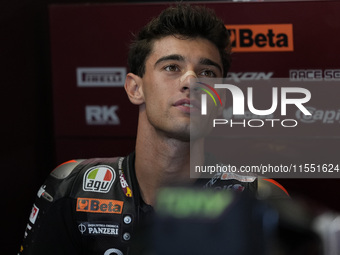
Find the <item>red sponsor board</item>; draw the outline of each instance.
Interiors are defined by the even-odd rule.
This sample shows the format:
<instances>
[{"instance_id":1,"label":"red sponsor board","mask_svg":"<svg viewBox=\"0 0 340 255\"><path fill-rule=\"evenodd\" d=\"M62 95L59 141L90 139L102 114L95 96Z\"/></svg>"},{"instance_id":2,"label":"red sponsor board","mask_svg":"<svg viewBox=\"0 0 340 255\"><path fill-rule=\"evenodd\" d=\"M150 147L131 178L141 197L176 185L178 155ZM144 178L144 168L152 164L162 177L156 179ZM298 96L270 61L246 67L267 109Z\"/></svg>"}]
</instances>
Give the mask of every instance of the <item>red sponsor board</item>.
<instances>
[{"instance_id":1,"label":"red sponsor board","mask_svg":"<svg viewBox=\"0 0 340 255\"><path fill-rule=\"evenodd\" d=\"M294 156L288 151L298 151L301 158L314 158L323 152L327 152L327 158L336 153L334 149L339 143L340 106L336 97L340 90L335 83L331 95L323 96L328 88L315 88L315 81L340 81L340 39L337 35L339 20L340 3L329 1L304 1L300 2L225 3L199 3L213 9L224 21L231 35L234 49L232 66L229 76L229 82L237 85L237 82L256 80L257 82L271 78L286 78L295 83L296 87L308 86L308 83L313 84L311 102L307 105L313 112L313 118L301 116L299 126L295 129L285 129L285 134L269 129L250 130L246 129L229 129L229 148L239 148L241 144L246 145L241 149L248 155L254 157L261 152L275 155L288 162ZM54 103L54 116L57 160L61 161L77 157L88 157L125 155L134 149L138 112L138 107L130 103L123 88L124 77L127 72L127 50L133 34L169 4L163 3L152 4L54 5L50 7L51 45ZM296 111L290 111L288 118L298 119ZM268 90L258 100L266 103ZM303 145L316 144L317 148Z\"/></svg>"}]
</instances>

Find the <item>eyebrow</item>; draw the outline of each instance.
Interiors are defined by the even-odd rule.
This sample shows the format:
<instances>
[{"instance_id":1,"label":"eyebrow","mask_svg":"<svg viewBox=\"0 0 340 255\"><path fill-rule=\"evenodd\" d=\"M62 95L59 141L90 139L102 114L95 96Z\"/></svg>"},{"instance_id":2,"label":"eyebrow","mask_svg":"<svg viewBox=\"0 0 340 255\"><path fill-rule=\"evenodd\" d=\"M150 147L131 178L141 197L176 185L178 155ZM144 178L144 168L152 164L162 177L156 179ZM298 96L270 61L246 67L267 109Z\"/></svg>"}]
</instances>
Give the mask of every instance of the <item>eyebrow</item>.
<instances>
[{"instance_id":1,"label":"eyebrow","mask_svg":"<svg viewBox=\"0 0 340 255\"><path fill-rule=\"evenodd\" d=\"M173 54L169 55L159 58L154 65L155 66L162 62L170 60L180 61L184 61L185 59L182 55L176 54ZM221 73L223 73L221 66L217 63L208 58L202 58L199 60L199 64L203 65L214 66L218 68Z\"/></svg>"},{"instance_id":2,"label":"eyebrow","mask_svg":"<svg viewBox=\"0 0 340 255\"><path fill-rule=\"evenodd\" d=\"M218 68L221 73L223 73L221 66L217 63L211 60L212 59L205 58L201 58L199 62L202 65L214 66Z\"/></svg>"},{"instance_id":3,"label":"eyebrow","mask_svg":"<svg viewBox=\"0 0 340 255\"><path fill-rule=\"evenodd\" d=\"M181 55L177 54L171 54L173 55L169 55L159 58L161 59L158 59L154 65L155 66L162 62L170 60L183 61L186 59Z\"/></svg>"}]
</instances>

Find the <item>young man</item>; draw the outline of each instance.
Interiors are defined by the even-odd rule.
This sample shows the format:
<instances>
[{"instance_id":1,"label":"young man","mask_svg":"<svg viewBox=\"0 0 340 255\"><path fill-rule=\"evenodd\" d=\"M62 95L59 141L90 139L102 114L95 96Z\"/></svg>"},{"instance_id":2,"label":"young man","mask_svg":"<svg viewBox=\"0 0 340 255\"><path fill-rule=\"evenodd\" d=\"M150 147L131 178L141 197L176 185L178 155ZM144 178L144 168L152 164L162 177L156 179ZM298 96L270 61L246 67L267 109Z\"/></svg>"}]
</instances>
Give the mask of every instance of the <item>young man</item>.
<instances>
[{"instance_id":1,"label":"young man","mask_svg":"<svg viewBox=\"0 0 340 255\"><path fill-rule=\"evenodd\" d=\"M190 184L197 180L189 178L190 149L195 150L200 157L203 163L205 159L202 147L203 138L198 134L194 146L190 147L190 113L198 109L189 96L191 88L190 79L204 77L226 77L230 64L230 49L229 36L223 22L210 10L200 7L194 7L187 5L179 5L167 9L143 28L132 43L129 54L129 64L131 71L126 77L125 88L131 102L139 106L139 116L136 151L124 158L107 158L83 160L73 160L65 163L54 170L39 191L29 219L21 252L23 254L94 254L115 255L128 254L134 235L134 231L140 222L152 212L156 194L161 187L177 183ZM242 186L242 190L257 192L259 181L245 182L234 180L215 180L202 180L194 184L207 187L231 187L235 185Z\"/></svg>"}]
</instances>

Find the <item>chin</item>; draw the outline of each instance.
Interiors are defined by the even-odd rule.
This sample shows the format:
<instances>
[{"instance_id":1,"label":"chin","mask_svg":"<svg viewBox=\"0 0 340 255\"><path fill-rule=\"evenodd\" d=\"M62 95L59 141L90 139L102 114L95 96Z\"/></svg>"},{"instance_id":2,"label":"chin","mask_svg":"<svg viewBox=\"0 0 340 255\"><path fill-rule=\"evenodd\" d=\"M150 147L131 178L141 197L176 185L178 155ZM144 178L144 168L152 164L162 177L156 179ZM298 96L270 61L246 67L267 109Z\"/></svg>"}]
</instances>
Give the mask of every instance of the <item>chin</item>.
<instances>
[{"instance_id":1,"label":"chin","mask_svg":"<svg viewBox=\"0 0 340 255\"><path fill-rule=\"evenodd\" d=\"M184 142L190 142L190 129L188 124L185 128L179 128L175 130L169 130L165 132L168 137L174 139Z\"/></svg>"}]
</instances>

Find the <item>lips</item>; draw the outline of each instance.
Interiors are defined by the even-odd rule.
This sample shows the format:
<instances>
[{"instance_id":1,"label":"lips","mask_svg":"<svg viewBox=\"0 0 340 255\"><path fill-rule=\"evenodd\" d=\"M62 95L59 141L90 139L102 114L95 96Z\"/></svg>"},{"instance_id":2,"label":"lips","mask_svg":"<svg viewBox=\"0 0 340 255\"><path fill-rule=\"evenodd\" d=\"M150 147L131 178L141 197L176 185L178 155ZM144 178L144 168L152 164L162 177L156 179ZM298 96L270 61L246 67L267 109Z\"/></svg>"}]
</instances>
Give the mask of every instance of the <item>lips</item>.
<instances>
[{"instance_id":1,"label":"lips","mask_svg":"<svg viewBox=\"0 0 340 255\"><path fill-rule=\"evenodd\" d=\"M191 100L187 98L185 98L177 101L176 102L174 105L176 107L183 111L183 112L188 113L192 113L198 111L200 109L200 105L198 101L194 100Z\"/></svg>"}]
</instances>

